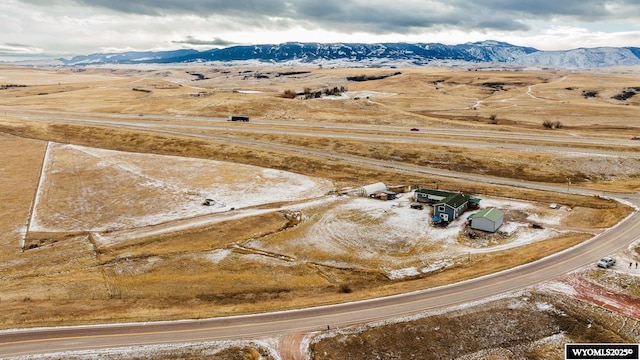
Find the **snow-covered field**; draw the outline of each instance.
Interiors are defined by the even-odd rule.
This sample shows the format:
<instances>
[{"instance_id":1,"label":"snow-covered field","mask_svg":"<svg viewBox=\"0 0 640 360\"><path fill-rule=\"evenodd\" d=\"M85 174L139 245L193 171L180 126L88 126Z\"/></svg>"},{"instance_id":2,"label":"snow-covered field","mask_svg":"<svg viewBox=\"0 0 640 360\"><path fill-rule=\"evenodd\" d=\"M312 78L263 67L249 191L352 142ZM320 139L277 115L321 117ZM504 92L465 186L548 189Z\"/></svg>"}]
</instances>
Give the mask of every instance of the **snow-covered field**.
<instances>
[{"instance_id":1,"label":"snow-covered field","mask_svg":"<svg viewBox=\"0 0 640 360\"><path fill-rule=\"evenodd\" d=\"M71 145L51 143L48 147L43 170L30 224L30 231L62 232L77 231L110 231L136 228L205 215L270 203L314 198L324 195L334 188L330 181L277 170L210 160L122 152ZM204 199L215 200L212 206L202 206Z\"/></svg>"},{"instance_id":2,"label":"snow-covered field","mask_svg":"<svg viewBox=\"0 0 640 360\"><path fill-rule=\"evenodd\" d=\"M295 241L275 246L269 243L269 239L256 239L249 244L253 247L270 249L282 253L294 253L304 258L307 254L324 254L327 259L325 263L335 266L349 266L356 251L357 261L362 265L378 264L390 279L397 279L432 272L453 264L454 258L464 255L502 250L549 238L560 234L559 230L547 228L533 230L528 222L506 222L500 230L503 242L496 244L479 239L470 246L462 244L458 241L460 235L466 228L466 218L473 210L452 222L445 228L431 225L431 211L428 207L423 210L413 209L409 206L413 196L412 192L399 195L395 200L385 201L370 198L356 197L336 197L327 209L307 220L309 224L295 236ZM493 198L481 200L487 205L507 210L513 207L522 211L534 209L535 205L520 201ZM536 221L544 220L536 217Z\"/></svg>"}]
</instances>

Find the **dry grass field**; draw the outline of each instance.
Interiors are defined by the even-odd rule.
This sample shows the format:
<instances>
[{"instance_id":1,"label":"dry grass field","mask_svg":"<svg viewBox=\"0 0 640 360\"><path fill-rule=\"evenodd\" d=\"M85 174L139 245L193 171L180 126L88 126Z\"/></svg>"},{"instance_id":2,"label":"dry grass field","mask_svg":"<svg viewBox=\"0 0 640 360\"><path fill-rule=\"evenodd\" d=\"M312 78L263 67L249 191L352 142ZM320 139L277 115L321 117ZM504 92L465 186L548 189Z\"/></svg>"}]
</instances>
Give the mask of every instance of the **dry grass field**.
<instances>
[{"instance_id":1,"label":"dry grass field","mask_svg":"<svg viewBox=\"0 0 640 360\"><path fill-rule=\"evenodd\" d=\"M477 360L484 359L564 359L564 343L626 343L635 341L638 335L637 331L638 321L627 322L624 318L592 306L585 307L570 297L549 295L544 293L526 293L516 296L495 300L484 304L419 319L409 319L401 326L386 324L365 331L365 335L346 331L319 341L312 346L313 359L400 358L440 359L444 358ZM626 324L612 331L611 324Z\"/></svg>"},{"instance_id":2,"label":"dry grass field","mask_svg":"<svg viewBox=\"0 0 640 360\"><path fill-rule=\"evenodd\" d=\"M637 192L640 188L640 142L631 138L640 134L637 118L640 95L619 101L612 97L640 85L638 72L484 71L436 69L343 69L193 66L34 69L0 66L0 245L0 328L206 317L283 309L356 300L441 285L517 266L572 246L619 222L632 208L601 196L579 196L473 181L475 175L594 189L600 193ZM393 202L338 196L333 191L379 182L466 191L504 209L508 215L504 233L473 241L465 236L463 220L439 231L431 226L429 212L409 209L410 193ZM315 344L315 357L336 359L339 346L362 350L352 342L364 341L352 334ZM576 324L547 314L535 321L543 328L556 328L574 337ZM510 350L524 357L547 353L534 335ZM470 174L463 179L412 171L401 166L424 167ZM304 92L343 87L347 90L338 96L304 100ZM579 313L572 301L541 299L568 314ZM444 319L435 318L411 327L415 339ZM483 344L450 354L453 358L489 347L502 348L502 344ZM535 309L521 305L519 321L537 318ZM248 124L225 121L231 113L251 116ZM379 80L349 81L347 76L382 76ZM451 333L466 315L450 315ZM219 206L201 206L205 197L215 198ZM534 233L529 227L532 222L544 224L544 229ZM615 280L594 277L596 282L615 285ZM286 90L300 94L294 100L283 96ZM482 323L484 317L471 310L472 318ZM629 286L616 289L637 296ZM549 203L561 204L560 210L549 210ZM575 339L605 341L595 336ZM628 256L640 258L638 247Z\"/></svg>"}]
</instances>

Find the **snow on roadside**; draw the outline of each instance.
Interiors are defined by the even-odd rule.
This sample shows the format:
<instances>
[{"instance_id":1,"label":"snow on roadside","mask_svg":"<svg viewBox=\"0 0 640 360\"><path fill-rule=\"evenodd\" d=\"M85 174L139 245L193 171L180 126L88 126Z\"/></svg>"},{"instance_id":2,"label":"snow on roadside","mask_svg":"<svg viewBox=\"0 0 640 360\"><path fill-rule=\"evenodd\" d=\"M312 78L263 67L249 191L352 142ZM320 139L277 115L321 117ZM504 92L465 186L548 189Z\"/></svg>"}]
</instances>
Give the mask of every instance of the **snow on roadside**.
<instances>
[{"instance_id":1,"label":"snow on roadside","mask_svg":"<svg viewBox=\"0 0 640 360\"><path fill-rule=\"evenodd\" d=\"M555 280L553 280L540 284L535 287L538 291L545 291L559 293L564 294L569 296L573 296L577 294L577 293L573 287L567 283Z\"/></svg>"},{"instance_id":2,"label":"snow on roadside","mask_svg":"<svg viewBox=\"0 0 640 360\"><path fill-rule=\"evenodd\" d=\"M147 345L110 348L95 350L80 350L74 351L54 352L43 354L13 357L13 359L20 360L77 359L110 359L114 360L151 357L156 358L163 356L169 358L176 358L175 355L182 354L195 354L206 357L214 356L221 351L234 347L241 348L248 346L253 348L266 350L271 358L275 360L283 360L276 349L277 345L276 339L262 339L260 340L230 340L184 343Z\"/></svg>"}]
</instances>

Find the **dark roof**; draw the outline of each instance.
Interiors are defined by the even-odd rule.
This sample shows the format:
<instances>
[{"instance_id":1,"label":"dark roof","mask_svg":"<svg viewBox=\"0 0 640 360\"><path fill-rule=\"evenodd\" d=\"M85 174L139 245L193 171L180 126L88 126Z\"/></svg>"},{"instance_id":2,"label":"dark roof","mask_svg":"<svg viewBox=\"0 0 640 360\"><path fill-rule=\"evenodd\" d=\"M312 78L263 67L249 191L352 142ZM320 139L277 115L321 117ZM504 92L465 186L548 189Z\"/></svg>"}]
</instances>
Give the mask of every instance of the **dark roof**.
<instances>
[{"instance_id":1,"label":"dark roof","mask_svg":"<svg viewBox=\"0 0 640 360\"><path fill-rule=\"evenodd\" d=\"M465 194L461 193L452 193L451 195L444 199L440 202L437 204L446 204L451 206L452 207L456 208L460 206L469 201L469 196Z\"/></svg>"},{"instance_id":2,"label":"dark roof","mask_svg":"<svg viewBox=\"0 0 640 360\"><path fill-rule=\"evenodd\" d=\"M434 195L443 197L447 197L454 194L458 194L455 192L446 191L440 190L421 188L420 188L415 190L415 192L421 193Z\"/></svg>"}]
</instances>

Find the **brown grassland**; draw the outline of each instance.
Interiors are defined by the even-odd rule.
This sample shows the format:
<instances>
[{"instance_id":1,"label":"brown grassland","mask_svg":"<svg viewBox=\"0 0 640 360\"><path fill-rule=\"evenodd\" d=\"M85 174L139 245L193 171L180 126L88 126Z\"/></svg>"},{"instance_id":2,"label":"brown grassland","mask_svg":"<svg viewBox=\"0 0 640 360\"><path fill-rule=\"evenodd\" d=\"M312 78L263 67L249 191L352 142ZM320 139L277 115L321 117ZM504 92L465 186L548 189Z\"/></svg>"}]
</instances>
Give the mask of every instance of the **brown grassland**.
<instances>
[{"instance_id":1,"label":"brown grassland","mask_svg":"<svg viewBox=\"0 0 640 360\"><path fill-rule=\"evenodd\" d=\"M442 69L402 69L399 74L375 81L348 82L346 76L392 74L396 69L304 69L297 75L282 75L290 69L201 66L145 68L38 69L1 66L0 85L13 85L0 90L0 247L0 328L7 328L206 317L304 307L382 296L442 285L510 268L566 249L617 223L632 209L605 197L564 194L474 181L470 178L450 178L350 160L341 156L518 180L543 182L610 192L637 192L640 188L640 143L630 139L640 134L637 118L640 95L622 101L611 98L623 90L640 85L636 69L607 72L515 71L478 71ZM48 141L125 151L217 160L284 170L331 180L338 189L376 182L432 186L477 194L525 200L542 206L556 202L573 210L562 224L576 229L558 237L510 249L457 258L454 265L436 273L393 281L371 266L360 266L356 258L350 267L332 267L322 261L322 254L309 254L310 262L290 265L242 260L240 254L264 249L232 248L256 238L294 236L299 226L276 212L108 246L97 246L90 233L26 234L18 232L29 220ZM417 343L398 339L417 339L425 333L413 327L441 327L449 333L459 332L465 319L444 314L408 328L381 328L364 340L348 333L337 341L316 343L314 351L318 359L348 358L349 349L375 349L371 342L397 343L399 347L416 348ZM344 99L288 99L281 96L287 89L302 94L305 88L316 90L336 86L347 86L350 96ZM520 319L535 322L537 329L574 329L581 320L563 320L548 314L538 319L531 308L519 309ZM533 293L534 298L552 303L581 319L591 317L592 310L577 310L574 300L550 300ZM212 249L234 249L234 253L215 267L200 256ZM512 352L524 357L545 358L544 343ZM231 123L223 120L232 113L252 116L250 123ZM542 125L545 120L562 123L560 128L548 129ZM606 156L582 155L581 150L602 151ZM447 358L481 350L471 346ZM584 341L607 339L585 335ZM136 126L141 122L153 124L153 128ZM115 119L126 126L106 124Z\"/></svg>"}]
</instances>

